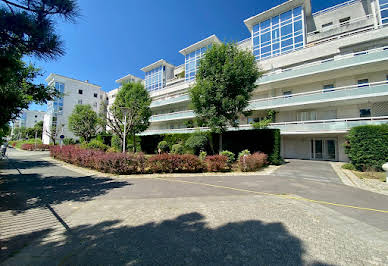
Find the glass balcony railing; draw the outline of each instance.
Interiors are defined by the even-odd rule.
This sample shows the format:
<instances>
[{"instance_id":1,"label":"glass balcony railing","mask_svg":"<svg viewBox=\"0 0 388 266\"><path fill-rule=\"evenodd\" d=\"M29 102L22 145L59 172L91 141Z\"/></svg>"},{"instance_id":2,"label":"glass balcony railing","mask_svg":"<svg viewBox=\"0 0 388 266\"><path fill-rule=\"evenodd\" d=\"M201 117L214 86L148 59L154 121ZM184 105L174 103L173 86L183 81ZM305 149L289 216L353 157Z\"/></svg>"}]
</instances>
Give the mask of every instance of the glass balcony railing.
<instances>
[{"instance_id":1,"label":"glass balcony railing","mask_svg":"<svg viewBox=\"0 0 388 266\"><path fill-rule=\"evenodd\" d=\"M263 76L258 80L258 84L262 84L272 82L294 78L303 76L308 75L350 67L369 63L381 61L388 60L388 47L384 47L375 49L348 54L334 57L333 59L328 59L299 66L280 70L276 70L267 74Z\"/></svg>"},{"instance_id":2,"label":"glass balcony railing","mask_svg":"<svg viewBox=\"0 0 388 266\"><path fill-rule=\"evenodd\" d=\"M347 119L322 120L306 121L289 122L279 123L272 123L270 128L275 128L280 129L282 134L301 133L338 133L345 132L349 130L353 127L364 125L379 125L388 123L388 116L383 116L381 117L355 118Z\"/></svg>"},{"instance_id":3,"label":"glass balcony railing","mask_svg":"<svg viewBox=\"0 0 388 266\"><path fill-rule=\"evenodd\" d=\"M178 112L170 113L155 115L151 116L150 121L151 122L158 122L174 120L185 119L194 118L195 116L194 112L192 110L188 110L186 111L182 111Z\"/></svg>"},{"instance_id":4,"label":"glass balcony railing","mask_svg":"<svg viewBox=\"0 0 388 266\"><path fill-rule=\"evenodd\" d=\"M375 125L388 124L388 116L382 116L380 117L356 118L343 119L325 120L303 121L288 122L278 123L272 123L268 128L273 128L280 129L282 134L309 134L340 133L344 133L351 129L352 127L366 125ZM191 128L169 129L159 129L147 130L140 135L152 135L170 133L192 133L199 130L202 131L207 131L210 129L202 126L202 128ZM240 125L240 128L230 128L227 130L247 130L252 129L252 125Z\"/></svg>"},{"instance_id":5,"label":"glass balcony railing","mask_svg":"<svg viewBox=\"0 0 388 266\"><path fill-rule=\"evenodd\" d=\"M327 89L303 93L301 93L276 97L260 99L250 101L248 109L251 110L262 110L290 106L329 102L346 100L388 95L388 81L382 81L380 82L370 83Z\"/></svg>"},{"instance_id":6,"label":"glass balcony railing","mask_svg":"<svg viewBox=\"0 0 388 266\"><path fill-rule=\"evenodd\" d=\"M161 100L153 101L150 106L152 108L166 105L173 104L181 102L189 101L190 99L189 95L187 94L183 95L182 95L175 97L173 97Z\"/></svg>"}]
</instances>

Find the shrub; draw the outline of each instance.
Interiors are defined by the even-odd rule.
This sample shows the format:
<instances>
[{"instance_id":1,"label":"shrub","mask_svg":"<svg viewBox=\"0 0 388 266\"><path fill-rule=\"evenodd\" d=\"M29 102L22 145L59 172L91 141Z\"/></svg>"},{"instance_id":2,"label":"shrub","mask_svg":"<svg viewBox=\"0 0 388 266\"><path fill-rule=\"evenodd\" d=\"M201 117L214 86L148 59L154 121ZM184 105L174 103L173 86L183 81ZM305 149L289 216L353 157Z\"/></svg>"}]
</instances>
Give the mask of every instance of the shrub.
<instances>
[{"instance_id":1,"label":"shrub","mask_svg":"<svg viewBox=\"0 0 388 266\"><path fill-rule=\"evenodd\" d=\"M345 163L347 164L343 164L342 167L343 169L352 170L356 170L355 166L354 165L350 163Z\"/></svg>"},{"instance_id":2,"label":"shrub","mask_svg":"<svg viewBox=\"0 0 388 266\"><path fill-rule=\"evenodd\" d=\"M72 145L76 143L76 141L72 138L64 138L63 140L63 144L66 145Z\"/></svg>"},{"instance_id":3,"label":"shrub","mask_svg":"<svg viewBox=\"0 0 388 266\"><path fill-rule=\"evenodd\" d=\"M206 135L199 133L194 133L193 135L189 137L185 143L185 146L190 149L196 154L197 154L201 153L199 152L205 150L206 146L208 142L208 139Z\"/></svg>"},{"instance_id":4,"label":"shrub","mask_svg":"<svg viewBox=\"0 0 388 266\"><path fill-rule=\"evenodd\" d=\"M346 137L347 143L345 146L345 151L349 158L351 162L357 170L364 171L368 169L375 169L381 172L383 163L388 162L388 123L383 125L371 125L361 126L355 127L351 129Z\"/></svg>"},{"instance_id":5,"label":"shrub","mask_svg":"<svg viewBox=\"0 0 388 266\"><path fill-rule=\"evenodd\" d=\"M208 172L223 172L230 171L230 165L227 163L228 159L229 158L223 155L215 155L211 156L207 156L205 160Z\"/></svg>"},{"instance_id":6,"label":"shrub","mask_svg":"<svg viewBox=\"0 0 388 266\"><path fill-rule=\"evenodd\" d=\"M111 139L111 147L117 150L117 151L121 151L122 150L122 146L120 137L116 135L113 135Z\"/></svg>"},{"instance_id":7,"label":"shrub","mask_svg":"<svg viewBox=\"0 0 388 266\"><path fill-rule=\"evenodd\" d=\"M199 155L200 160L203 161L204 161L207 155L208 154L204 151L201 151Z\"/></svg>"},{"instance_id":8,"label":"shrub","mask_svg":"<svg viewBox=\"0 0 388 266\"><path fill-rule=\"evenodd\" d=\"M246 172L252 171L256 171L263 167L263 166L267 164L267 160L268 156L266 154L256 152L258 153L256 153L249 155L241 156L239 160L239 166L241 171Z\"/></svg>"},{"instance_id":9,"label":"shrub","mask_svg":"<svg viewBox=\"0 0 388 266\"><path fill-rule=\"evenodd\" d=\"M48 151L50 149L50 145L42 144L31 144L26 143L22 144L21 148L22 150L35 151Z\"/></svg>"},{"instance_id":10,"label":"shrub","mask_svg":"<svg viewBox=\"0 0 388 266\"><path fill-rule=\"evenodd\" d=\"M188 173L203 172L203 165L198 156L185 154L186 155L171 154L163 153L165 154L160 154L150 157L148 161L149 165L150 171L154 173L179 173L183 172Z\"/></svg>"},{"instance_id":11,"label":"shrub","mask_svg":"<svg viewBox=\"0 0 388 266\"><path fill-rule=\"evenodd\" d=\"M223 155L227 157L228 159L227 163L231 165L235 160L235 154L232 152L226 150L224 151L223 151L219 154L222 155Z\"/></svg>"},{"instance_id":12,"label":"shrub","mask_svg":"<svg viewBox=\"0 0 388 266\"><path fill-rule=\"evenodd\" d=\"M249 150L247 149L246 149L242 151L238 154L238 161L240 161L240 158L245 155L250 155L251 154Z\"/></svg>"},{"instance_id":13,"label":"shrub","mask_svg":"<svg viewBox=\"0 0 388 266\"><path fill-rule=\"evenodd\" d=\"M29 144L25 143L26 144L22 144L21 147L22 150L27 150L31 151L34 150L34 145L33 144Z\"/></svg>"},{"instance_id":14,"label":"shrub","mask_svg":"<svg viewBox=\"0 0 388 266\"><path fill-rule=\"evenodd\" d=\"M172 146L171 153L176 154L182 154L184 153L184 149L183 145L179 144L175 144Z\"/></svg>"},{"instance_id":15,"label":"shrub","mask_svg":"<svg viewBox=\"0 0 388 266\"><path fill-rule=\"evenodd\" d=\"M42 144L42 140L40 139L30 139L26 140L23 140L17 141L14 147L21 149L22 145L25 144Z\"/></svg>"},{"instance_id":16,"label":"shrub","mask_svg":"<svg viewBox=\"0 0 388 266\"><path fill-rule=\"evenodd\" d=\"M160 142L159 142L158 146L158 150L160 150L160 152L165 153L169 151L169 146L167 142L168 141L162 141Z\"/></svg>"},{"instance_id":17,"label":"shrub","mask_svg":"<svg viewBox=\"0 0 388 266\"><path fill-rule=\"evenodd\" d=\"M88 144L87 142L86 146L89 149L95 149L105 151L109 149L109 146L106 145L96 139L91 140Z\"/></svg>"}]
</instances>

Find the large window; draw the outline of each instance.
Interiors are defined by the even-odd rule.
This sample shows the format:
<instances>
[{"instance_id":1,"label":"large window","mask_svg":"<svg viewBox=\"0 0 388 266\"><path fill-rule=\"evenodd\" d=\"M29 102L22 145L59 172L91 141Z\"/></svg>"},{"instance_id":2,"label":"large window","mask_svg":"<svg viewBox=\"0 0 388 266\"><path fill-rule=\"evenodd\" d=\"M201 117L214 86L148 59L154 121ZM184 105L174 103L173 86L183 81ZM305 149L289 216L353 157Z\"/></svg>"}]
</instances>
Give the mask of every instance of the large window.
<instances>
[{"instance_id":1,"label":"large window","mask_svg":"<svg viewBox=\"0 0 388 266\"><path fill-rule=\"evenodd\" d=\"M58 97L53 100L53 101L48 107L49 112L53 112L55 114L61 114L63 110L64 100L63 95L62 97ZM64 92L64 83L56 82L55 83L55 89L61 93L63 94Z\"/></svg>"},{"instance_id":2,"label":"large window","mask_svg":"<svg viewBox=\"0 0 388 266\"><path fill-rule=\"evenodd\" d=\"M210 46L208 46L199 49L191 53L186 55L185 60L185 79L186 81L190 81L195 79L195 76L199 66L199 61L203 56L207 50Z\"/></svg>"},{"instance_id":3,"label":"large window","mask_svg":"<svg viewBox=\"0 0 388 266\"><path fill-rule=\"evenodd\" d=\"M164 79L165 73L165 66L161 66L145 73L145 86L148 91L152 91L161 89L164 87L165 83L165 77Z\"/></svg>"},{"instance_id":4,"label":"large window","mask_svg":"<svg viewBox=\"0 0 388 266\"><path fill-rule=\"evenodd\" d=\"M294 9L286 12L262 22L254 26L253 27L252 35L253 39L253 52L257 60L272 57L298 49L303 48L305 40L304 33L304 20L302 7L298 7Z\"/></svg>"},{"instance_id":5,"label":"large window","mask_svg":"<svg viewBox=\"0 0 388 266\"><path fill-rule=\"evenodd\" d=\"M382 25L388 25L388 0L379 0L380 11L381 17L381 21Z\"/></svg>"}]
</instances>

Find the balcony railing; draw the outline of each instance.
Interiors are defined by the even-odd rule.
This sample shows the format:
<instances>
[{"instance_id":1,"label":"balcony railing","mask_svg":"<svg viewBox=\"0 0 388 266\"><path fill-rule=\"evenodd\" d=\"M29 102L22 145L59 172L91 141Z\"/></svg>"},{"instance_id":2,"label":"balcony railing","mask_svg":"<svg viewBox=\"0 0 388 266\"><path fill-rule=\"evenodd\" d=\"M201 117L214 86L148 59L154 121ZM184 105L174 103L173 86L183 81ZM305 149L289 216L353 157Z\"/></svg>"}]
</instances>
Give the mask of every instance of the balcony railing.
<instances>
[{"instance_id":1,"label":"balcony railing","mask_svg":"<svg viewBox=\"0 0 388 266\"><path fill-rule=\"evenodd\" d=\"M277 81L283 80L291 78L314 74L317 73L334 70L373 62L388 60L388 46L379 48L373 49L360 52L356 52L348 54L336 56L331 59L327 59L297 66L288 68L275 70L265 74L258 80L258 84L260 84Z\"/></svg>"},{"instance_id":2,"label":"balcony railing","mask_svg":"<svg viewBox=\"0 0 388 266\"><path fill-rule=\"evenodd\" d=\"M250 110L262 110L290 106L328 102L339 101L369 97L382 96L388 95L388 81L380 81L380 82L360 84L356 85L334 88L325 89L308 92L269 98L259 99L250 101L248 108Z\"/></svg>"},{"instance_id":3,"label":"balcony railing","mask_svg":"<svg viewBox=\"0 0 388 266\"><path fill-rule=\"evenodd\" d=\"M344 2L334 6L318 11L312 14L313 16L317 16L334 10L347 6L349 6L358 2L360 2L360 0L349 0L351 1Z\"/></svg>"},{"instance_id":4,"label":"balcony railing","mask_svg":"<svg viewBox=\"0 0 388 266\"><path fill-rule=\"evenodd\" d=\"M269 128L281 129L281 134L285 135L290 134L314 134L337 133L345 133L351 129L352 127L366 125L375 125L388 124L388 116L382 116L380 117L354 118L342 119L324 120L302 121L275 123L270 124ZM169 129L159 129L147 130L140 135L152 135L170 133L192 133L196 131L207 131L210 129L206 127L200 128L191 128ZM238 130L248 130L253 128L250 124L240 125L239 129L231 127L232 128L227 129L231 131Z\"/></svg>"},{"instance_id":5,"label":"balcony railing","mask_svg":"<svg viewBox=\"0 0 388 266\"><path fill-rule=\"evenodd\" d=\"M166 105L173 104L181 102L189 101L190 99L189 95L187 94L183 94L185 95L181 95L164 99L155 101L154 100L151 104L151 108L162 106Z\"/></svg>"},{"instance_id":6,"label":"balcony railing","mask_svg":"<svg viewBox=\"0 0 388 266\"><path fill-rule=\"evenodd\" d=\"M277 123L272 123L269 128L275 128L280 129L282 134L296 134L319 133L343 133L348 131L353 127L364 125L379 125L388 123L388 116L383 116L379 117L356 118L342 119L324 120L302 121L291 122Z\"/></svg>"},{"instance_id":7,"label":"balcony railing","mask_svg":"<svg viewBox=\"0 0 388 266\"><path fill-rule=\"evenodd\" d=\"M170 113L155 115L151 116L150 121L151 122L158 122L174 120L185 119L194 118L195 116L193 111L191 110L184 110L186 111L182 111Z\"/></svg>"}]
</instances>

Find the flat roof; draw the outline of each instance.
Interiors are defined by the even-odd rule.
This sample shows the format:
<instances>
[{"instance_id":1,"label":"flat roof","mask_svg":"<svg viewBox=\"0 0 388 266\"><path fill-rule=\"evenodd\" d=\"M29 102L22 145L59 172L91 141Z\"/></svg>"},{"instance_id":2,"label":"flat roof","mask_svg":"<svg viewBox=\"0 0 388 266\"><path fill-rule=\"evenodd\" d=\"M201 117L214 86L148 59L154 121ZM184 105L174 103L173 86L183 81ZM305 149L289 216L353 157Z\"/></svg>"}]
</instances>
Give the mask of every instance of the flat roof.
<instances>
[{"instance_id":1,"label":"flat roof","mask_svg":"<svg viewBox=\"0 0 388 266\"><path fill-rule=\"evenodd\" d=\"M53 73L49 73L51 74L44 80L48 83L52 80L50 79L54 79L55 77L56 76L64 78L73 80L79 82L89 85L94 86L100 88L101 88L101 86L91 83L87 81L83 81L76 79L72 78L57 74Z\"/></svg>"},{"instance_id":2,"label":"flat roof","mask_svg":"<svg viewBox=\"0 0 388 266\"><path fill-rule=\"evenodd\" d=\"M309 16L310 14L311 16L311 5L310 0L290 0L288 1L283 3L279 5L265 11L249 18L243 21L249 30L250 31L252 31L253 26L274 16L276 16L289 10L302 5L304 7L305 15Z\"/></svg>"},{"instance_id":3,"label":"flat roof","mask_svg":"<svg viewBox=\"0 0 388 266\"><path fill-rule=\"evenodd\" d=\"M206 38L183 49L179 51L181 54L185 56L186 55L201 48L214 43L221 43L221 42L217 37L218 36L214 35L214 34Z\"/></svg>"},{"instance_id":4,"label":"flat roof","mask_svg":"<svg viewBox=\"0 0 388 266\"><path fill-rule=\"evenodd\" d=\"M120 83L125 80L129 78L132 78L136 80L142 80L140 81L144 80L131 74L129 74L125 76L120 78L115 81L116 83Z\"/></svg>"},{"instance_id":5,"label":"flat roof","mask_svg":"<svg viewBox=\"0 0 388 266\"><path fill-rule=\"evenodd\" d=\"M152 70L158 67L163 66L167 66L172 68L176 67L175 66L169 63L165 60L163 59L161 59L157 61L145 67L144 67L140 69L144 72L147 72Z\"/></svg>"}]
</instances>

